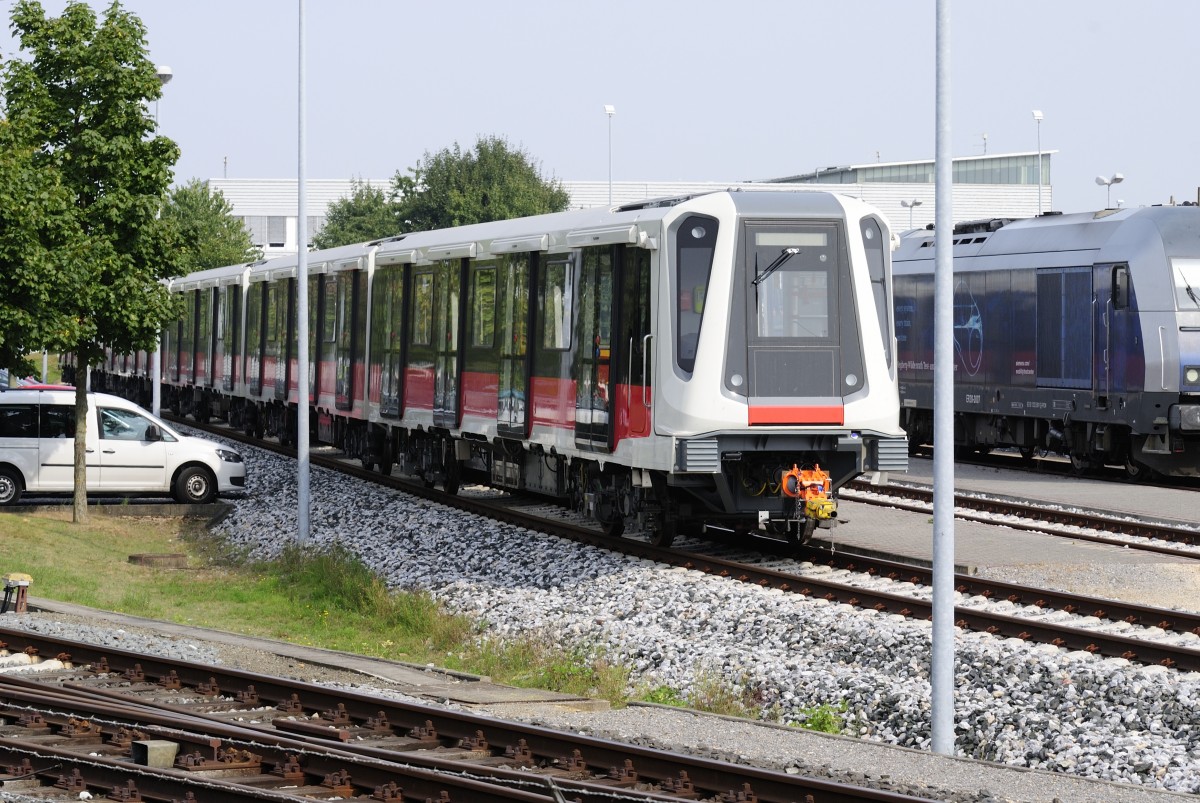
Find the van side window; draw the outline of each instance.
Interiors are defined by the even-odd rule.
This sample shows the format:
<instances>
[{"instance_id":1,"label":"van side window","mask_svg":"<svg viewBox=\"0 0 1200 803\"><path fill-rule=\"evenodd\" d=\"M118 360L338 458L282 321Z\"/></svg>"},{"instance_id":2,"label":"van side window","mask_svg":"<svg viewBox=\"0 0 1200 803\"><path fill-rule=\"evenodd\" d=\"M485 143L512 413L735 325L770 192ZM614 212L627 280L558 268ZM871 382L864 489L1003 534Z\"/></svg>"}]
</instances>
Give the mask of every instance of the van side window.
<instances>
[{"instance_id":1,"label":"van side window","mask_svg":"<svg viewBox=\"0 0 1200 803\"><path fill-rule=\"evenodd\" d=\"M8 405L0 406L0 438L37 438L37 420L36 405Z\"/></svg>"},{"instance_id":2,"label":"van side window","mask_svg":"<svg viewBox=\"0 0 1200 803\"><path fill-rule=\"evenodd\" d=\"M73 439L75 434L75 409L73 405L58 405L44 404L41 408L41 438L66 438Z\"/></svg>"},{"instance_id":3,"label":"van side window","mask_svg":"<svg viewBox=\"0 0 1200 803\"><path fill-rule=\"evenodd\" d=\"M152 422L135 412L116 408L100 408L99 412L100 420L100 434L102 439L114 440L143 441L147 440L146 433Z\"/></svg>"}]
</instances>

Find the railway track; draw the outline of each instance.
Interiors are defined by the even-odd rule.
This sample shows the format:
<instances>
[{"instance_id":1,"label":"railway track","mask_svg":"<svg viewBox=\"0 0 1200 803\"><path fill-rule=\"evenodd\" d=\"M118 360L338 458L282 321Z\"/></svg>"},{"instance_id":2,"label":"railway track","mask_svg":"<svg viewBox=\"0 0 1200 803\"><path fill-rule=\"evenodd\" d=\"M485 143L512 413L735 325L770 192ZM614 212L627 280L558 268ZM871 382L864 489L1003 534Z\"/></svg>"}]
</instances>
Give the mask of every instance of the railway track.
<instances>
[{"instance_id":1,"label":"railway track","mask_svg":"<svg viewBox=\"0 0 1200 803\"><path fill-rule=\"evenodd\" d=\"M392 699L383 695L327 687L216 666L188 663L0 628L8 653L28 656L32 664L18 676L0 671L0 785L7 791L37 791L41 799L80 799L81 792L122 800L257 800L342 799L460 801L525 801L702 800L722 803L788 801L905 801L910 796L676 754Z\"/></svg>"},{"instance_id":2,"label":"railway track","mask_svg":"<svg viewBox=\"0 0 1200 803\"><path fill-rule=\"evenodd\" d=\"M681 548L660 548L635 537L611 538L589 523L582 523L553 506L503 494L447 494L410 479L367 471L333 453L312 453L312 464L388 486L489 518L641 558L839 604L917 619L932 619L931 571L922 567L844 554L805 551L807 560L853 573L849 578L805 572L792 562L771 565L746 554L729 557ZM1200 614L1135 604L971 577L960 573L955 578L956 590L970 598L955 607L956 627L1142 663L1200 672ZM1115 528L1123 518L1039 507L1035 513L1065 526L1084 527L1088 521ZM993 522L985 512L1012 517L1021 505L963 494L963 502L980 506L979 520ZM1165 523L1148 523L1139 531L1173 534L1179 538L1198 537L1197 531ZM206 431L289 455L294 452L217 427ZM897 582L878 589L856 578L889 578ZM931 500L931 492L916 486L903 489L913 498ZM987 602L1004 602L1004 613ZM1001 525L1012 528L1014 522L1007 517ZM1109 542L1124 547L1131 542L1121 540ZM896 507L895 499L878 503Z\"/></svg>"}]
</instances>

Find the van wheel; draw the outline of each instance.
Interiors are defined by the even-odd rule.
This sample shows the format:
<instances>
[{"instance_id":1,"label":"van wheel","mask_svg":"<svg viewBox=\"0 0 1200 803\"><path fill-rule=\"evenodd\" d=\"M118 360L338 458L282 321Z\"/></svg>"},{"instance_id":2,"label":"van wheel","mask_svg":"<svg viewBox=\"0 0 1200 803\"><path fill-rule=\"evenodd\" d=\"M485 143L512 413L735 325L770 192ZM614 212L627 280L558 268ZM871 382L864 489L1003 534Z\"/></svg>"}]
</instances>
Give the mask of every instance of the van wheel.
<instances>
[{"instance_id":1,"label":"van wheel","mask_svg":"<svg viewBox=\"0 0 1200 803\"><path fill-rule=\"evenodd\" d=\"M210 471L204 467L192 466L182 470L176 480L174 488L174 496L179 503L186 504L206 504L212 501L216 496L216 484Z\"/></svg>"},{"instance_id":2,"label":"van wheel","mask_svg":"<svg viewBox=\"0 0 1200 803\"><path fill-rule=\"evenodd\" d=\"M0 506L14 505L19 502L23 489L23 484L19 473L10 467L0 467Z\"/></svg>"}]
</instances>

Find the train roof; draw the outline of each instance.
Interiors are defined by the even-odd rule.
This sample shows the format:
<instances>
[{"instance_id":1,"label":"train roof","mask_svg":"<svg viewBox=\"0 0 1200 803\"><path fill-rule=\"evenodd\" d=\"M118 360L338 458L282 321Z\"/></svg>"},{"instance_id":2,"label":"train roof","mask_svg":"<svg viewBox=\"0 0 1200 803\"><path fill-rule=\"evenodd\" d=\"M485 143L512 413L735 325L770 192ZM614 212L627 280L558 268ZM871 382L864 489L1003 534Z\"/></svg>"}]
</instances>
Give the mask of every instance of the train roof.
<instances>
[{"instance_id":1,"label":"train roof","mask_svg":"<svg viewBox=\"0 0 1200 803\"><path fill-rule=\"evenodd\" d=\"M561 252L582 246L624 243L649 248L657 247L648 225L678 214L679 206L693 205L713 208L710 200L720 196L741 215L760 217L792 216L798 214L820 217L843 217L848 207L871 208L858 199L833 193L824 188L802 188L765 185L761 188L739 188L655 199L622 205L576 210L428 231L407 233L371 241L307 252L307 267L312 275L362 267L372 260L377 264L423 263L445 259L527 251ZM171 281L171 289L184 291L245 281L256 282L295 277L298 270L298 255L292 254L254 262L197 272Z\"/></svg>"}]
</instances>

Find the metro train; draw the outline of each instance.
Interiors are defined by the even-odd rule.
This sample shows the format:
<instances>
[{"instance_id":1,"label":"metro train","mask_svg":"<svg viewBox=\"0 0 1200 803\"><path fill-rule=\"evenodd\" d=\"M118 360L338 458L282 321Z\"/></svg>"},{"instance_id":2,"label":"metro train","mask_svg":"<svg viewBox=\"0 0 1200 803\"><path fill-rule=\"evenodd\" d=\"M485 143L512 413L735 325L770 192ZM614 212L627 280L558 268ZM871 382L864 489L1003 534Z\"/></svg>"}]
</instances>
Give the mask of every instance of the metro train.
<instances>
[{"instance_id":1,"label":"metro train","mask_svg":"<svg viewBox=\"0 0 1200 803\"><path fill-rule=\"evenodd\" d=\"M1031 219L979 221L956 226L953 233L953 306L955 409L955 449L971 453L1011 446L1027 458L1048 452L1066 455L1078 471L1105 465L1123 466L1131 478L1200 475L1200 208L1156 206L1075 214L1050 214ZM902 421L913 448L933 441L933 345L935 232L929 228L905 233L893 255Z\"/></svg>"},{"instance_id":2,"label":"metro train","mask_svg":"<svg viewBox=\"0 0 1200 803\"><path fill-rule=\"evenodd\" d=\"M637 523L659 544L711 527L799 542L836 523L838 488L864 472L904 471L909 453L899 420L888 223L877 211L857 200L820 191L727 191L422 232L307 254L310 369L300 378L297 357L297 259L288 257L200 272L174 280L170 289L186 298L187 315L162 334L162 407L202 421L217 417L248 433L294 443L302 385L310 408L310 442L333 444L368 468L402 472L454 491L465 481L550 495L589 515L615 536ZM142 355L113 355L92 374L93 387L149 400L148 360Z\"/></svg>"}]
</instances>

